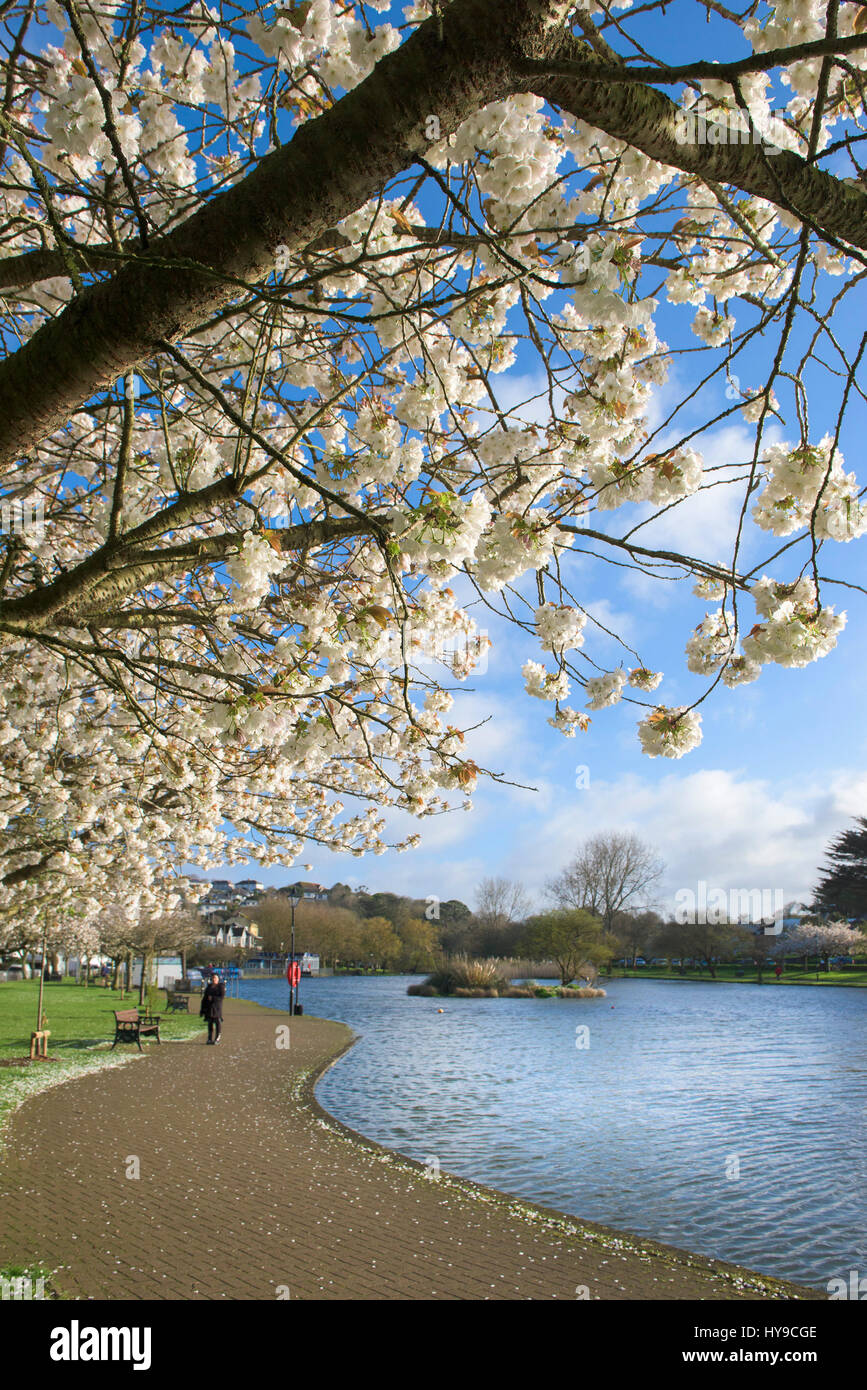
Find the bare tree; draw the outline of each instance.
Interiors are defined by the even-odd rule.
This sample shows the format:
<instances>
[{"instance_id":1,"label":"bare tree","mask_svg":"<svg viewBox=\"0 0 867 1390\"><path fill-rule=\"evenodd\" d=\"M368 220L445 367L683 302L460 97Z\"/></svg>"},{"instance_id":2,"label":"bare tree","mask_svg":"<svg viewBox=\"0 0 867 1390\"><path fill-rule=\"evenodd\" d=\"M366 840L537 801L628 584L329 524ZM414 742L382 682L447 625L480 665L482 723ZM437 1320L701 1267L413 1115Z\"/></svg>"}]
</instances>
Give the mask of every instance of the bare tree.
<instances>
[{"instance_id":1,"label":"bare tree","mask_svg":"<svg viewBox=\"0 0 867 1390\"><path fill-rule=\"evenodd\" d=\"M584 908L602 920L606 933L612 931L616 914L635 904L661 876L665 866L653 848L633 834L609 831L599 833L589 838L562 872L548 883L548 893L561 908Z\"/></svg>"},{"instance_id":2,"label":"bare tree","mask_svg":"<svg viewBox=\"0 0 867 1390\"><path fill-rule=\"evenodd\" d=\"M476 889L475 932L475 948L484 952L500 952L511 947L513 943L509 938L517 933L518 924L525 919L530 909L530 901L522 884L502 877L483 878Z\"/></svg>"}]
</instances>

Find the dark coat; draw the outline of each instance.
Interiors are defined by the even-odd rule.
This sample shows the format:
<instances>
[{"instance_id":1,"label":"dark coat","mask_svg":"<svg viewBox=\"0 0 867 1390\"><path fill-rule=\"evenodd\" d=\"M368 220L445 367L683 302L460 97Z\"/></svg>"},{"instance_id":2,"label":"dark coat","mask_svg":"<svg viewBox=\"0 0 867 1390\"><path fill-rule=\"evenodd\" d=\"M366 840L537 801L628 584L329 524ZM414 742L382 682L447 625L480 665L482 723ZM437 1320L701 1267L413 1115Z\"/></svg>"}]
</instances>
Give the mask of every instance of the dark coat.
<instances>
[{"instance_id":1,"label":"dark coat","mask_svg":"<svg viewBox=\"0 0 867 1390\"><path fill-rule=\"evenodd\" d=\"M221 981L215 985L210 982L203 992L200 1009L200 1015L211 1021L222 1020L222 1005L225 994L225 984Z\"/></svg>"}]
</instances>

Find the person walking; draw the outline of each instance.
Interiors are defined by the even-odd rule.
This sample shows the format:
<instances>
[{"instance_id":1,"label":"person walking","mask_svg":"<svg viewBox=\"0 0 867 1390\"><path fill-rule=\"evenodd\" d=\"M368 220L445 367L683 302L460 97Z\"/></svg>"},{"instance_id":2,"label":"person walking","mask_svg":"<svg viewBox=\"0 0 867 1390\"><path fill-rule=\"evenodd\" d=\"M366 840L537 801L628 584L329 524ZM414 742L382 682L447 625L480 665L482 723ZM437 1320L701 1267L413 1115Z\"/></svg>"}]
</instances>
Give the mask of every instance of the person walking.
<instances>
[{"instance_id":1,"label":"person walking","mask_svg":"<svg viewBox=\"0 0 867 1390\"><path fill-rule=\"evenodd\" d=\"M220 1041L222 1024L222 1007L225 994L225 986L217 974L213 973L203 993L200 1008L200 1016L207 1020L208 1030L207 1045L214 1045Z\"/></svg>"}]
</instances>

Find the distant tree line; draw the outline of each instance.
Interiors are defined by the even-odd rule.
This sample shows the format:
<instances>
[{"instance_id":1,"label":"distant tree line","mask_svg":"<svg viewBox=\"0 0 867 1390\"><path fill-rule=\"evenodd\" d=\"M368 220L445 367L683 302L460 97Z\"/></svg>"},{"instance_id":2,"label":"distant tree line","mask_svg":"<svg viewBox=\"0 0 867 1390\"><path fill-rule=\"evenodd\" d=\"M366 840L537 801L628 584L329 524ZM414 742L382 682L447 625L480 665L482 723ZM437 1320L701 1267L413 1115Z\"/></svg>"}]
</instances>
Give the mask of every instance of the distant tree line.
<instances>
[{"instance_id":1,"label":"distant tree line","mask_svg":"<svg viewBox=\"0 0 867 1390\"><path fill-rule=\"evenodd\" d=\"M564 983L576 978L590 978L613 961L663 958L684 973L696 966L715 976L720 963L751 962L761 975L788 954L820 960L826 967L834 955L858 952L866 939L845 920L867 921L867 819L862 819L832 842L812 907L798 930L782 936L735 921L681 922L665 919L653 904L653 895L665 868L655 849L633 834L610 831L596 833L579 846L568 864L549 879L545 891L546 905L534 904L523 885L503 877L484 877L476 887L474 908L456 898L416 897L337 882L318 900L303 899L295 908L296 949L318 954L324 966L424 973L446 956L516 958L554 963ZM270 891L245 913L257 925L261 950L280 956L290 949L291 907L287 887ZM249 953L200 941L193 949L190 960L241 960Z\"/></svg>"}]
</instances>

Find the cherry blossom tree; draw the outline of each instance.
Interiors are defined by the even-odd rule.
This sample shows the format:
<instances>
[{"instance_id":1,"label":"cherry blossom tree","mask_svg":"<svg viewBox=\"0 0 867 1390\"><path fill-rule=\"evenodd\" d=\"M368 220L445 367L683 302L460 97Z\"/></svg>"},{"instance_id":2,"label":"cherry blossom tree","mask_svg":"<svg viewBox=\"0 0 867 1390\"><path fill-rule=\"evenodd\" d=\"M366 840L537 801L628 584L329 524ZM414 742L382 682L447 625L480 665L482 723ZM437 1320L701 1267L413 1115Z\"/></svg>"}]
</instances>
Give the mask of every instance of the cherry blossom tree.
<instances>
[{"instance_id":1,"label":"cherry blossom tree","mask_svg":"<svg viewBox=\"0 0 867 1390\"><path fill-rule=\"evenodd\" d=\"M395 810L423 818L465 803L482 774L451 711L461 682L485 664L487 611L509 619L525 639L524 686L569 738L609 705L632 700L645 753L678 759L701 740L701 704L714 687L754 681L768 662L801 667L833 649L846 617L825 602L827 547L862 535L867 515L839 447L845 411L864 399L858 376L866 340L852 331L848 299L867 267L867 198L860 164L867 44L861 0L783 0L732 11L715 0L577 5L561 0L467 0L406 6L313 0L284 7L143 5L137 0L4 0L0 5L0 824L0 931L10 932L41 905L86 934L110 904L135 920L171 911L183 865L292 864L313 845L360 855L386 849ZM693 705L667 704L652 657L623 645L623 664L608 670L593 655L600 622L577 594L572 555L689 585L714 607L685 638L687 666L708 682ZM742 503L735 548L710 560L653 545L640 528L710 488L734 488ZM705 16L716 41L746 56L673 65L667 57L676 14ZM745 455L708 466L701 435L734 420L752 432ZM679 360L689 362L690 386L655 425L651 404ZM765 563L742 559L751 534L767 535ZM819 426L807 408L807 380L822 394ZM662 308L677 321L668 344L656 332ZM764 379L743 379L760 344ZM514 401L514 375L542 384Z\"/></svg>"},{"instance_id":2,"label":"cherry blossom tree","mask_svg":"<svg viewBox=\"0 0 867 1390\"><path fill-rule=\"evenodd\" d=\"M808 957L815 954L823 963L826 969L830 971L830 958L837 954L853 954L864 949L865 940L864 935L844 921L828 921L830 922L803 923L794 931L781 939L780 944L784 954L803 955L806 964Z\"/></svg>"}]
</instances>

